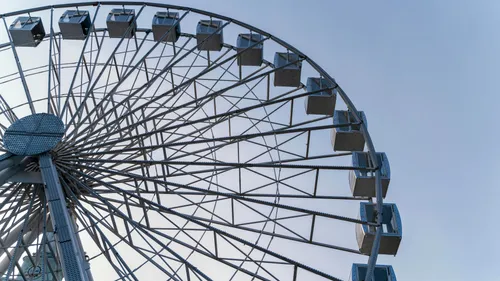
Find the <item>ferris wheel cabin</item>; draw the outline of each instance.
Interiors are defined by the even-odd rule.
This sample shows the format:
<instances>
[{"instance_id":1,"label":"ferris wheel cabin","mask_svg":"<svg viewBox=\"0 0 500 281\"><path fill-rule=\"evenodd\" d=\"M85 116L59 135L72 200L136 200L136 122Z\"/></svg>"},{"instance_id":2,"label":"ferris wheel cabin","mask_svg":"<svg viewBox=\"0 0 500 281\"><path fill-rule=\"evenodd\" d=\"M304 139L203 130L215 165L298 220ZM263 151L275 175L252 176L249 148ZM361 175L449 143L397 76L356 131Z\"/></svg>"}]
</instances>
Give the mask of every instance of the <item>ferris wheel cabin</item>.
<instances>
[{"instance_id":1,"label":"ferris wheel cabin","mask_svg":"<svg viewBox=\"0 0 500 281\"><path fill-rule=\"evenodd\" d=\"M223 40L223 36L222 21L216 20L200 20L198 23L196 33L196 37L198 44L198 50L215 51L219 51L222 49L224 41Z\"/></svg>"},{"instance_id":2,"label":"ferris wheel cabin","mask_svg":"<svg viewBox=\"0 0 500 281\"><path fill-rule=\"evenodd\" d=\"M373 279L369 281L397 281L393 268L389 265L377 265L374 270ZM349 281L364 281L368 267L366 264L353 264Z\"/></svg>"},{"instance_id":3,"label":"ferris wheel cabin","mask_svg":"<svg viewBox=\"0 0 500 281\"><path fill-rule=\"evenodd\" d=\"M333 128L331 138L332 146L335 151L364 151L365 141L363 134L360 130L361 128L360 124L356 124L357 121L352 111L340 110L336 110L333 115L333 123L336 127ZM367 123L365 115L363 111L358 111L358 118L366 125Z\"/></svg>"},{"instance_id":4,"label":"ferris wheel cabin","mask_svg":"<svg viewBox=\"0 0 500 281\"><path fill-rule=\"evenodd\" d=\"M128 38L132 38L136 32L135 15L135 9L112 9L107 18L106 22L108 30L109 36L111 38L121 38L123 37Z\"/></svg>"},{"instance_id":5,"label":"ferris wheel cabin","mask_svg":"<svg viewBox=\"0 0 500 281\"><path fill-rule=\"evenodd\" d=\"M152 24L152 29L154 41L173 42L177 42L181 34L181 30L179 20L179 13L175 12L166 12L160 11L155 14ZM167 36L165 34L168 32Z\"/></svg>"},{"instance_id":6,"label":"ferris wheel cabin","mask_svg":"<svg viewBox=\"0 0 500 281\"><path fill-rule=\"evenodd\" d=\"M368 152L352 152L352 166L362 168L357 170L351 170L349 176L349 180L351 191L354 196L359 196L376 197L376 185L375 170L369 170L376 168ZM385 199L390 181L390 168L388 158L384 152L377 153L378 162L380 166L382 189L382 194Z\"/></svg>"},{"instance_id":7,"label":"ferris wheel cabin","mask_svg":"<svg viewBox=\"0 0 500 281\"><path fill-rule=\"evenodd\" d=\"M383 231L380 243L379 254L396 255L402 238L402 225L400 216L396 204L384 203L383 206L383 218L382 225ZM356 227L356 236L360 252L366 255L370 255L375 238L376 228L373 226L365 224L358 224ZM376 208L376 203L370 203L362 202L360 205L360 219L364 221L375 223L377 219Z\"/></svg>"},{"instance_id":8,"label":"ferris wheel cabin","mask_svg":"<svg viewBox=\"0 0 500 281\"><path fill-rule=\"evenodd\" d=\"M237 40L237 51L242 53L238 57L238 65L245 66L261 66L263 59L263 44L262 42L263 36L259 34L255 34L249 33L251 34L239 34Z\"/></svg>"},{"instance_id":9,"label":"ferris wheel cabin","mask_svg":"<svg viewBox=\"0 0 500 281\"><path fill-rule=\"evenodd\" d=\"M327 80L323 78L315 78L311 77L307 79L306 86L307 91L313 93L307 96L305 107L306 106L306 114L327 115L333 115L335 107L336 101L336 89L330 89L336 86Z\"/></svg>"},{"instance_id":10,"label":"ferris wheel cabin","mask_svg":"<svg viewBox=\"0 0 500 281\"><path fill-rule=\"evenodd\" d=\"M274 76L274 86L295 87L299 87L301 83L301 76L302 62L297 54L291 53L284 53L276 52L274 58L274 65L276 69Z\"/></svg>"},{"instance_id":11,"label":"ferris wheel cabin","mask_svg":"<svg viewBox=\"0 0 500 281\"><path fill-rule=\"evenodd\" d=\"M90 31L91 25L90 13L87 11L71 10L67 10L62 15L59 20L59 26L63 39L76 40L84 40Z\"/></svg>"},{"instance_id":12,"label":"ferris wheel cabin","mask_svg":"<svg viewBox=\"0 0 500 281\"><path fill-rule=\"evenodd\" d=\"M10 26L9 31L12 39L12 43L17 47L36 47L43 39L45 35L45 31L43 25L41 17L31 17L21 16L16 19Z\"/></svg>"}]
</instances>

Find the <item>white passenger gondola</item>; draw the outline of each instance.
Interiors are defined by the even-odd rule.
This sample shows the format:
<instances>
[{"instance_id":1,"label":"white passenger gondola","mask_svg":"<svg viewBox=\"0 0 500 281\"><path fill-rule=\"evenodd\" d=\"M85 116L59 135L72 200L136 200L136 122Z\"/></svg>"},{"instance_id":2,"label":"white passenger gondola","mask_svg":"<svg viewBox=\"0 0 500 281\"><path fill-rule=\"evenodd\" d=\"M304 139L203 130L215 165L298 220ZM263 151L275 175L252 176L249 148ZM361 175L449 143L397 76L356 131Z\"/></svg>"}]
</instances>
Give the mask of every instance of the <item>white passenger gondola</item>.
<instances>
[{"instance_id":1,"label":"white passenger gondola","mask_svg":"<svg viewBox=\"0 0 500 281\"><path fill-rule=\"evenodd\" d=\"M176 42L179 38L181 32L180 23L178 23L179 19L179 13L175 12L166 12L160 11L155 14L152 24L152 29L154 41L160 41L160 38L164 42ZM166 36L165 34L168 32Z\"/></svg>"},{"instance_id":2,"label":"white passenger gondola","mask_svg":"<svg viewBox=\"0 0 500 281\"><path fill-rule=\"evenodd\" d=\"M40 17L22 16L16 19L10 26L9 30L12 40L13 44L17 47L35 47L42 41L45 36L45 32L42 21Z\"/></svg>"},{"instance_id":3,"label":"white passenger gondola","mask_svg":"<svg viewBox=\"0 0 500 281\"><path fill-rule=\"evenodd\" d=\"M376 185L375 170L368 170L376 168L368 152L352 152L352 163L353 167L365 168L367 169L361 169L351 170L349 176L349 180L351 191L354 196L376 197ZM382 190L382 196L385 197L390 183L390 168L388 159L385 153L377 153L377 156L380 167Z\"/></svg>"},{"instance_id":4,"label":"white passenger gondola","mask_svg":"<svg viewBox=\"0 0 500 281\"><path fill-rule=\"evenodd\" d=\"M236 47L238 52L242 52L238 57L238 65L247 66L261 66L263 59L263 43L259 41L263 40L262 39L262 35L258 34L254 34L250 33L251 34L239 34L237 40L237 45Z\"/></svg>"},{"instance_id":5,"label":"white passenger gondola","mask_svg":"<svg viewBox=\"0 0 500 281\"><path fill-rule=\"evenodd\" d=\"M369 281L397 281L396 276L394 272L393 267L389 265L376 265L374 269L373 275L373 279ZM366 264L353 264L351 271L351 275L349 281L364 281L367 273L368 267Z\"/></svg>"},{"instance_id":6,"label":"white passenger gondola","mask_svg":"<svg viewBox=\"0 0 500 281\"><path fill-rule=\"evenodd\" d=\"M274 86L297 87L301 86L300 85L302 62L297 54L291 53L284 53L276 52L274 58L274 64L275 68L280 68L275 71L274 76Z\"/></svg>"},{"instance_id":7,"label":"white passenger gondola","mask_svg":"<svg viewBox=\"0 0 500 281\"><path fill-rule=\"evenodd\" d=\"M334 111L333 123L336 127L332 128L332 133L331 140L334 151L364 151L365 141L363 134L360 130L360 124L358 124L353 112L351 111L339 110ZM358 110L358 117L366 126L367 122L364 112Z\"/></svg>"},{"instance_id":8,"label":"white passenger gondola","mask_svg":"<svg viewBox=\"0 0 500 281\"><path fill-rule=\"evenodd\" d=\"M110 38L132 38L136 31L135 14L135 10L131 9L112 9L108 16L106 21L108 32Z\"/></svg>"},{"instance_id":9,"label":"white passenger gondola","mask_svg":"<svg viewBox=\"0 0 500 281\"><path fill-rule=\"evenodd\" d=\"M382 225L383 231L380 242L379 254L396 255L402 238L402 228L401 219L397 208L395 204L391 204L383 203L383 220ZM370 255L375 238L376 231L376 227L364 224L358 224L356 227L356 236L360 252L366 255ZM362 202L360 205L360 219L364 221L375 223L377 218L376 207L375 203Z\"/></svg>"},{"instance_id":10,"label":"white passenger gondola","mask_svg":"<svg viewBox=\"0 0 500 281\"><path fill-rule=\"evenodd\" d=\"M331 83L327 80L323 78L308 77L306 84L307 91L313 94L308 95L306 101L306 114L327 115L333 115L335 107L336 101L336 90L334 89L335 85Z\"/></svg>"},{"instance_id":11,"label":"white passenger gondola","mask_svg":"<svg viewBox=\"0 0 500 281\"><path fill-rule=\"evenodd\" d=\"M59 26L63 39L76 40L84 40L90 31L91 23L90 15L88 11L72 10L67 10L62 15L59 20Z\"/></svg>"},{"instance_id":12,"label":"white passenger gondola","mask_svg":"<svg viewBox=\"0 0 500 281\"><path fill-rule=\"evenodd\" d=\"M196 37L198 45L198 50L213 51L221 51L224 41L223 40L223 36L222 21L216 20L200 20L197 26Z\"/></svg>"}]
</instances>

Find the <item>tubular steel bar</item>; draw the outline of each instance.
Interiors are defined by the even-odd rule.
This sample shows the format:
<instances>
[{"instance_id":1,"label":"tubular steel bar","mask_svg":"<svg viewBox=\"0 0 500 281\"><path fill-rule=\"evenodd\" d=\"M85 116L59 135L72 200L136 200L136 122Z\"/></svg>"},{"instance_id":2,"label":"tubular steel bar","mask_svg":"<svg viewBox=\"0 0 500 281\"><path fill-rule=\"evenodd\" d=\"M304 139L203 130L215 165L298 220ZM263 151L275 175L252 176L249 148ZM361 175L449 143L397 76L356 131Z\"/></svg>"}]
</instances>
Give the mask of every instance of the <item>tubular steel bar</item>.
<instances>
[{"instance_id":1,"label":"tubular steel bar","mask_svg":"<svg viewBox=\"0 0 500 281\"><path fill-rule=\"evenodd\" d=\"M63 112L59 111L58 113L61 118L64 116L64 113L67 103L69 103L70 93L70 91L72 91L74 83L78 73L78 69L79 69L83 59L88 42L91 37L91 32L95 32L95 21L99 12L100 6L98 5L95 11L95 13L91 23L91 25L88 31L88 35L85 39L79 59L77 65L76 64L74 75L71 81L67 98L63 105L63 109L59 108Z\"/></svg>"},{"instance_id":2,"label":"tubular steel bar","mask_svg":"<svg viewBox=\"0 0 500 281\"><path fill-rule=\"evenodd\" d=\"M5 18L3 18L4 25L10 42L11 47L16 63L22 83L30 109L32 114L36 113L31 96L26 80L23 69L21 65L20 60L18 55L11 35L7 24Z\"/></svg>"},{"instance_id":3,"label":"tubular steel bar","mask_svg":"<svg viewBox=\"0 0 500 281\"><path fill-rule=\"evenodd\" d=\"M46 153L40 156L40 168L45 185L45 195L47 199L51 216L53 226L59 247L58 248L61 259L61 263L66 281L92 281L88 264L85 260L79 244L79 240L75 231L73 222L66 205L66 200L60 183L58 174L50 154Z\"/></svg>"},{"instance_id":4,"label":"tubular steel bar","mask_svg":"<svg viewBox=\"0 0 500 281\"><path fill-rule=\"evenodd\" d=\"M51 114L51 97L52 99L51 90L51 75L53 64L52 57L52 53L54 36L54 32L53 25L54 16L53 14L54 10L52 7L51 11L50 22L50 33L49 48L49 52L48 73L48 87L47 94L48 92L47 105L47 112Z\"/></svg>"}]
</instances>

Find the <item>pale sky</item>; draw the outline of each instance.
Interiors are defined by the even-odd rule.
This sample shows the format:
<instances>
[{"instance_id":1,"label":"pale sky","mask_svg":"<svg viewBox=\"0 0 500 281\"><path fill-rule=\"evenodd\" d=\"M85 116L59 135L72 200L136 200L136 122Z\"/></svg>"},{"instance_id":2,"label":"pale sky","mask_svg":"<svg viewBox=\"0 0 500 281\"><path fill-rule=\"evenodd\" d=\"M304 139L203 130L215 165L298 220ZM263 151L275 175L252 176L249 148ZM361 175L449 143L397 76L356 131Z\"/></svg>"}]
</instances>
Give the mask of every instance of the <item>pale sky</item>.
<instances>
[{"instance_id":1,"label":"pale sky","mask_svg":"<svg viewBox=\"0 0 500 281\"><path fill-rule=\"evenodd\" d=\"M366 113L369 125L369 130L377 150L388 153L391 165L391 186L386 201L397 204L402 217L404 233L403 242L396 257L380 257L380 263L393 264L398 280L412 281L475 280L492 280L498 275L494 270L499 263L500 243L497 238L500 227L494 223L499 213L493 203L500 198L499 181L495 174L500 154L495 142L500 136L495 122L498 118L497 105L500 101L495 78L500 72L500 1L334 1L320 0L298 1L275 0L229 1L173 0L168 3L203 9L243 21L266 31L293 45L318 63L337 80L359 109ZM26 0L22 1L2 1L1 13L50 3L46 1ZM53 0L54 3L69 2Z\"/></svg>"}]
</instances>

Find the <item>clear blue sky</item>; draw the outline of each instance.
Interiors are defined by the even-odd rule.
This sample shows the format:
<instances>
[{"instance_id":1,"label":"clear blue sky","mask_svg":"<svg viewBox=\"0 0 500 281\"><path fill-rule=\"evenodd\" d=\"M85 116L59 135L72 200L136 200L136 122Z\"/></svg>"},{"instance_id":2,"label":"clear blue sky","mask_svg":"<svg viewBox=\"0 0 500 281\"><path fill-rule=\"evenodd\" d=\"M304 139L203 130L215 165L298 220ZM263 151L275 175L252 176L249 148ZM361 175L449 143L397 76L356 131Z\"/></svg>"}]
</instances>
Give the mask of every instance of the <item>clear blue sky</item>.
<instances>
[{"instance_id":1,"label":"clear blue sky","mask_svg":"<svg viewBox=\"0 0 500 281\"><path fill-rule=\"evenodd\" d=\"M383 257L380 261L394 265L399 280L409 281L478 280L494 280L499 275L494 271L500 262L500 242L497 237L500 227L495 223L500 213L494 205L500 198L499 181L495 171L500 165L500 152L495 142L499 139L497 106L500 100L496 76L500 75L500 1L339 1L234 0L230 1L173 0L169 3L205 9L235 18L265 30L290 43L312 58L336 78L357 106L367 114L371 134L377 150L387 152L391 162L392 182L387 201L397 203L403 218L404 235L403 242L397 257ZM49 4L47 0L2 1L2 12Z\"/></svg>"}]
</instances>

